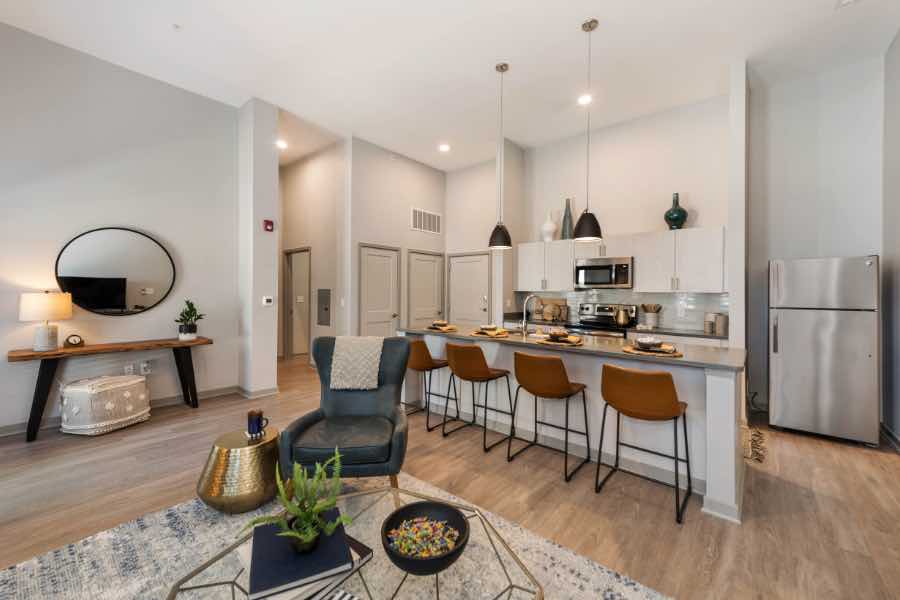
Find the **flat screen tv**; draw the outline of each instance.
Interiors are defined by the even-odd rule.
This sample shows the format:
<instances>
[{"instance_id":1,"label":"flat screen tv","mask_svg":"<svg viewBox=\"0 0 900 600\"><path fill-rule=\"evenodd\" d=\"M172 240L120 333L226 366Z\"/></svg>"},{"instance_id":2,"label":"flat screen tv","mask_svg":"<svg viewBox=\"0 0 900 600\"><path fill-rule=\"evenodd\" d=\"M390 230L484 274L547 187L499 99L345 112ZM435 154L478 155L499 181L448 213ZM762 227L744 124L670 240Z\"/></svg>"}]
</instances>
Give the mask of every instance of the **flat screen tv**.
<instances>
[{"instance_id":1,"label":"flat screen tv","mask_svg":"<svg viewBox=\"0 0 900 600\"><path fill-rule=\"evenodd\" d=\"M61 276L58 280L63 291L71 293L75 304L86 309L100 311L123 311L127 309L126 298L126 278L112 277L95 277Z\"/></svg>"}]
</instances>

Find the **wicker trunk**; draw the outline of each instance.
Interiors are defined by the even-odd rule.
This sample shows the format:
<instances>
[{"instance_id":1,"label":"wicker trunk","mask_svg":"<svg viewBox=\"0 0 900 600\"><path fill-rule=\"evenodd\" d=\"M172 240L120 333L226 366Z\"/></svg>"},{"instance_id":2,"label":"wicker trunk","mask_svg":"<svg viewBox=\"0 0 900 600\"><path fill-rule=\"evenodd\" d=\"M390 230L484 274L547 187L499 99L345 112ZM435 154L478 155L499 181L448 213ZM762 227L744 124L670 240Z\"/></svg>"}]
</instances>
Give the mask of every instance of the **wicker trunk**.
<instances>
[{"instance_id":1,"label":"wicker trunk","mask_svg":"<svg viewBox=\"0 0 900 600\"><path fill-rule=\"evenodd\" d=\"M137 423L148 420L150 416L149 395L145 376L125 375L123 376L104 376L80 380L67 384L62 391L62 432L83 435L99 435Z\"/></svg>"}]
</instances>

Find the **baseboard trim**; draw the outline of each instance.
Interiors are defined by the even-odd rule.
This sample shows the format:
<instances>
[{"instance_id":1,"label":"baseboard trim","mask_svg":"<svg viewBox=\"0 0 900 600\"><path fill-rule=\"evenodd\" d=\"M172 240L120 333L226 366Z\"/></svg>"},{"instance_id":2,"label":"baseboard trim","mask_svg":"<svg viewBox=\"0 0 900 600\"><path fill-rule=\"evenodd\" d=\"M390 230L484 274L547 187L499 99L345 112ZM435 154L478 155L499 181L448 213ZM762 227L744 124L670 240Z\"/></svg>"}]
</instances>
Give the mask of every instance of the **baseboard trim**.
<instances>
[{"instance_id":1,"label":"baseboard trim","mask_svg":"<svg viewBox=\"0 0 900 600\"><path fill-rule=\"evenodd\" d=\"M237 392L245 398L248 399L257 399L277 394L279 393L279 389L276 385L276 387L254 391L250 391L243 388L237 388Z\"/></svg>"},{"instance_id":2,"label":"baseboard trim","mask_svg":"<svg viewBox=\"0 0 900 600\"><path fill-rule=\"evenodd\" d=\"M620 468L649 479L669 485L674 485L674 471L640 462L620 455ZM561 451L564 447L564 440L544 434L538 434L539 443ZM510 425L489 418L488 423L488 429L494 432L506 434ZM693 475L692 480L693 493L705 497L706 481ZM585 456L585 444L570 440L569 447L571 455ZM519 428L517 430L517 437L528 439L533 439L534 431ZM611 465L615 462L615 455L605 451L603 456L604 466ZM596 469L597 452L591 448L590 455ZM686 474L682 472L680 478L681 487L686 488ZM472 414L461 410L461 417L467 420L471 420ZM444 412L436 413L432 411L432 414L442 417ZM729 520L734 520L733 516L728 516Z\"/></svg>"},{"instance_id":3,"label":"baseboard trim","mask_svg":"<svg viewBox=\"0 0 900 600\"><path fill-rule=\"evenodd\" d=\"M242 390L237 386L226 386L228 387L218 388L202 391L198 391L198 400L205 400L228 395L240 394ZM156 398L151 398L150 404L151 409L184 404L183 395L179 395ZM25 433L27 428L27 422L3 426L0 426L0 438L15 435L19 435ZM62 419L58 416L48 417L43 419L40 430L59 429Z\"/></svg>"}]
</instances>

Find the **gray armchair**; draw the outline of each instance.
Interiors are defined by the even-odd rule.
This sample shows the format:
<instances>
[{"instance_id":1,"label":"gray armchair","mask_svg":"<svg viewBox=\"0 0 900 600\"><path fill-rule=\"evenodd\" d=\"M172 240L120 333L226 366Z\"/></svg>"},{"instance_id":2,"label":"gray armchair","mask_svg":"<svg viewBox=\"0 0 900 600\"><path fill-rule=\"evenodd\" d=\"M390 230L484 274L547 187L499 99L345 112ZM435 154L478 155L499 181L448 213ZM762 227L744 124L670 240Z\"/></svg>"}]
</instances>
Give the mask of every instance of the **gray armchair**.
<instances>
[{"instance_id":1,"label":"gray armchair","mask_svg":"<svg viewBox=\"0 0 900 600\"><path fill-rule=\"evenodd\" d=\"M281 432L279 440L280 466L283 478L291 477L294 462L310 467L329 458L337 446L342 456L342 475L350 477L390 476L392 485L396 486L396 476L400 471L405 457L407 442L407 420L400 404L401 393L409 352L409 341L403 337L385 338L378 373L378 388L373 390L332 390L330 386L332 360L335 342L335 337L320 337L314 340L312 350L321 383L320 407L296 420Z\"/></svg>"}]
</instances>

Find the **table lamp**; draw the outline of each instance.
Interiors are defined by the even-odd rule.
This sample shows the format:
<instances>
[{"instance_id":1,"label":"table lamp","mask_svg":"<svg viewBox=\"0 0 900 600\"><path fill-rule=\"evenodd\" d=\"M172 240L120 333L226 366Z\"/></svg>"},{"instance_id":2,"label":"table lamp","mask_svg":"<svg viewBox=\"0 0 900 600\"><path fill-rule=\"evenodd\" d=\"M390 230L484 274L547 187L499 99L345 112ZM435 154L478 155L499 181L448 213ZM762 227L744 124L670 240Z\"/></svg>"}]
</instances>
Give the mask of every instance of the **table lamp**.
<instances>
[{"instance_id":1,"label":"table lamp","mask_svg":"<svg viewBox=\"0 0 900 600\"><path fill-rule=\"evenodd\" d=\"M20 297L19 320L24 322L43 321L35 330L33 346L33 351L50 351L58 349L58 327L48 322L72 318L72 298L70 293L56 292L38 293L22 293Z\"/></svg>"}]
</instances>

